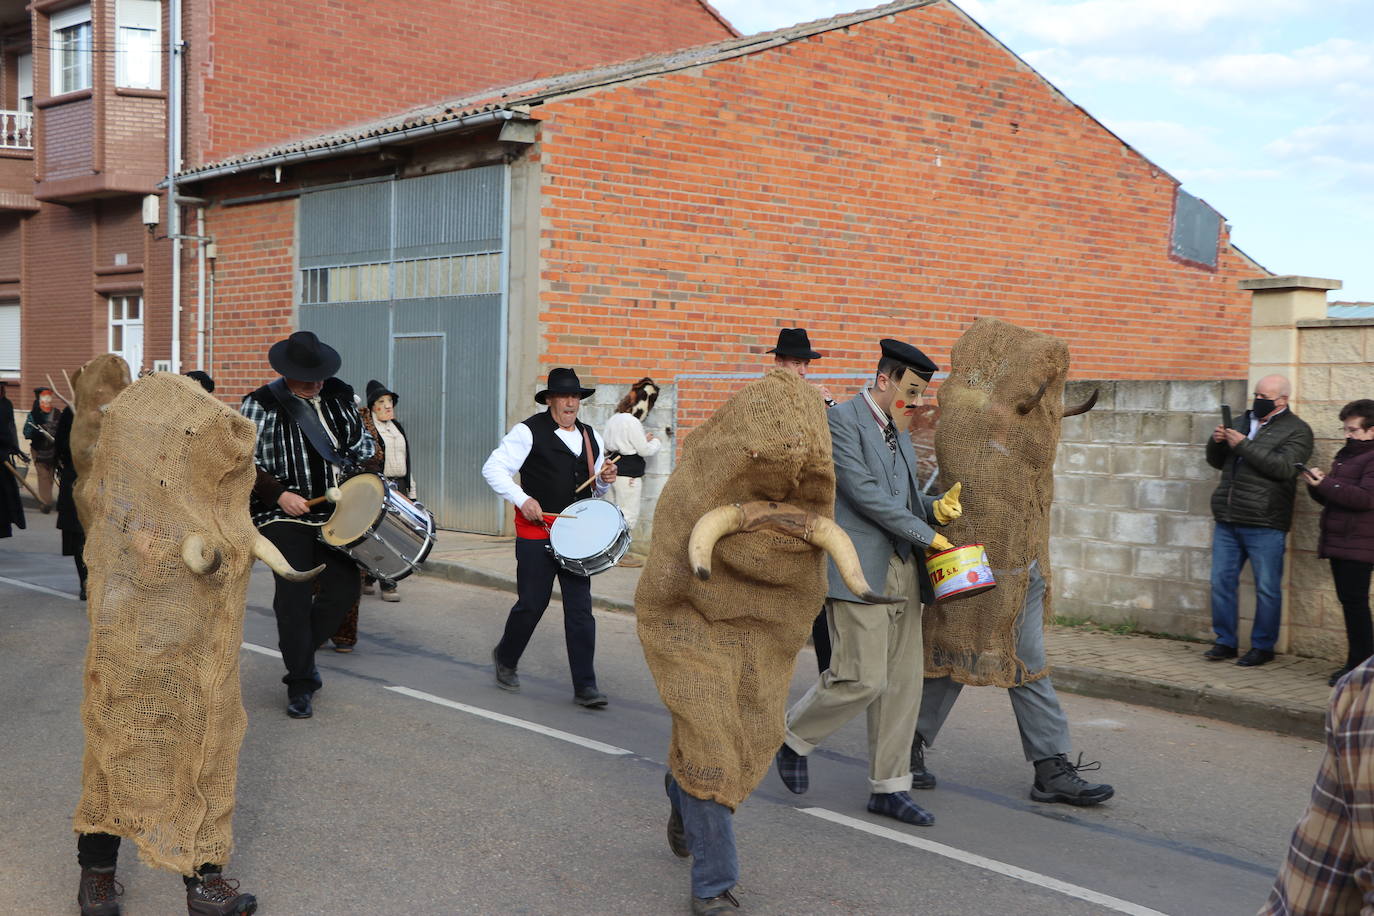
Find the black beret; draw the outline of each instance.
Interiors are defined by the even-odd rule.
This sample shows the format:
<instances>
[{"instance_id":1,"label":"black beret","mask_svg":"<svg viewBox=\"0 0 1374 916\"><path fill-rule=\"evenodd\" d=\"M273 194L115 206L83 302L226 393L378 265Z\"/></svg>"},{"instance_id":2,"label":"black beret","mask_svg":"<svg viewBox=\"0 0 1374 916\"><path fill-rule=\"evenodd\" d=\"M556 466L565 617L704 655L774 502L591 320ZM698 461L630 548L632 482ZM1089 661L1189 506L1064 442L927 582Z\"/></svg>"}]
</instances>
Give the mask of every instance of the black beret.
<instances>
[{"instance_id":1,"label":"black beret","mask_svg":"<svg viewBox=\"0 0 1374 916\"><path fill-rule=\"evenodd\" d=\"M938 370L938 366L916 347L901 341L889 338L879 341L884 358L895 360L911 368L924 380L929 381Z\"/></svg>"}]
</instances>

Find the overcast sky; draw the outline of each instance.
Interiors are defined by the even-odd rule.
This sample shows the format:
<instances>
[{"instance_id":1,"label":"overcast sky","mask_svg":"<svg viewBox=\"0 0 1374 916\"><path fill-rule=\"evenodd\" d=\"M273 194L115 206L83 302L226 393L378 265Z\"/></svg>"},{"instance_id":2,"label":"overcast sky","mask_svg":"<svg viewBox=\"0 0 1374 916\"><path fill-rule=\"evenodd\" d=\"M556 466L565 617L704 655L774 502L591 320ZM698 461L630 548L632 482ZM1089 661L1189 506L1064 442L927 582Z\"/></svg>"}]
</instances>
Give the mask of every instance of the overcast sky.
<instances>
[{"instance_id":1,"label":"overcast sky","mask_svg":"<svg viewBox=\"0 0 1374 916\"><path fill-rule=\"evenodd\" d=\"M1330 294L1331 301L1374 301L1374 0L956 0L958 5L1082 107L1223 214L1232 226L1232 242L1272 272L1342 279L1345 288ZM710 0L744 34L774 29L875 5L858 0Z\"/></svg>"}]
</instances>

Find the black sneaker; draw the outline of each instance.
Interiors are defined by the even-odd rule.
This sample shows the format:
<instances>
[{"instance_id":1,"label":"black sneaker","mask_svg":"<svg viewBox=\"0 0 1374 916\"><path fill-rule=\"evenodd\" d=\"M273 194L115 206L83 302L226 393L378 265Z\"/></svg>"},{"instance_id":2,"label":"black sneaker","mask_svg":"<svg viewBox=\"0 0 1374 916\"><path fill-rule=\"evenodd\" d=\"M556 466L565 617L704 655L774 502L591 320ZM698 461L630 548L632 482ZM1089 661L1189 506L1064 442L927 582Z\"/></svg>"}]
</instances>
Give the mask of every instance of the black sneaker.
<instances>
[{"instance_id":1,"label":"black sneaker","mask_svg":"<svg viewBox=\"0 0 1374 916\"><path fill-rule=\"evenodd\" d=\"M220 872L205 872L200 879L187 886L188 916L246 916L255 912L257 908L257 900L253 895L239 892L237 881L224 879Z\"/></svg>"},{"instance_id":2,"label":"black sneaker","mask_svg":"<svg viewBox=\"0 0 1374 916\"><path fill-rule=\"evenodd\" d=\"M574 702L578 705L591 709L604 709L608 704L608 697L594 687L578 689L575 693Z\"/></svg>"},{"instance_id":3,"label":"black sneaker","mask_svg":"<svg viewBox=\"0 0 1374 916\"><path fill-rule=\"evenodd\" d=\"M1065 754L1061 754L1034 762L1035 778L1030 795L1031 799L1040 802L1060 802L1078 806L1093 806L1112 798L1115 792L1112 786L1104 784L1091 784L1077 775L1079 771L1100 770L1100 762L1082 763L1081 752L1076 764L1069 763Z\"/></svg>"},{"instance_id":4,"label":"black sneaker","mask_svg":"<svg viewBox=\"0 0 1374 916\"><path fill-rule=\"evenodd\" d=\"M1237 648L1218 643L1215 644L1203 653L1202 657L1209 661L1214 661L1237 658Z\"/></svg>"},{"instance_id":5,"label":"black sneaker","mask_svg":"<svg viewBox=\"0 0 1374 916\"><path fill-rule=\"evenodd\" d=\"M520 682L515 668L506 666L498 660L496 649L492 649L492 656L497 686L507 691L516 692L520 691Z\"/></svg>"},{"instance_id":6,"label":"black sneaker","mask_svg":"<svg viewBox=\"0 0 1374 916\"><path fill-rule=\"evenodd\" d=\"M121 911L117 897L123 893L123 888L115 878L115 867L107 868L82 868L78 894L81 916L119 916Z\"/></svg>"},{"instance_id":7,"label":"black sneaker","mask_svg":"<svg viewBox=\"0 0 1374 916\"><path fill-rule=\"evenodd\" d=\"M924 740L918 732L914 738L910 759L913 789L927 790L936 788L937 783L936 776L926 768L924 758Z\"/></svg>"},{"instance_id":8,"label":"black sneaker","mask_svg":"<svg viewBox=\"0 0 1374 916\"><path fill-rule=\"evenodd\" d=\"M694 916L717 916L728 912L732 909L741 907L738 901L728 890L719 895L709 898L701 898L693 897L691 903L691 911Z\"/></svg>"}]
</instances>

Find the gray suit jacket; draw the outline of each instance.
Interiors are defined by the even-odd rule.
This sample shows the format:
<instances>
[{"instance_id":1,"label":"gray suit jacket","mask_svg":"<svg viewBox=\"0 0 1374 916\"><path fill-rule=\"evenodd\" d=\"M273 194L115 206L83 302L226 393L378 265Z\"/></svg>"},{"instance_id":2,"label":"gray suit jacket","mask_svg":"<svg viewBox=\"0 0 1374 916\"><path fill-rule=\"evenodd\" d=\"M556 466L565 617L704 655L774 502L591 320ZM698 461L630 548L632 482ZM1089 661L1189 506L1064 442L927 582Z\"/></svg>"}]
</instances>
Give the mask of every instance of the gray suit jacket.
<instances>
[{"instance_id":1,"label":"gray suit jacket","mask_svg":"<svg viewBox=\"0 0 1374 916\"><path fill-rule=\"evenodd\" d=\"M897 480L889 479L890 450L862 394L827 411L836 475L835 519L854 542L868 585L880 594L883 590L888 564L895 549L905 557L916 547L923 601L930 599L923 552L934 538L932 506L938 497L919 495L915 458L909 436L898 433ZM845 586L833 562L828 564L828 597L853 602L861 600ZM907 505L906 494L911 494L917 515Z\"/></svg>"}]
</instances>

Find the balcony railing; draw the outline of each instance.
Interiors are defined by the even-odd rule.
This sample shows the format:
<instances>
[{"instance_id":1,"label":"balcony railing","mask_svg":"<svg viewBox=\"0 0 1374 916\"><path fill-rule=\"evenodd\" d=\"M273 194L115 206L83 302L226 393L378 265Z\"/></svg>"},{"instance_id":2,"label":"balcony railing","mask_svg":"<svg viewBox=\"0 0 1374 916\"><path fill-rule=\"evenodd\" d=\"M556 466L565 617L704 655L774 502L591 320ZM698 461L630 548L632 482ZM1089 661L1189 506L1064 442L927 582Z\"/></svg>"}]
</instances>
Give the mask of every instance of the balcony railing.
<instances>
[{"instance_id":1,"label":"balcony railing","mask_svg":"<svg viewBox=\"0 0 1374 916\"><path fill-rule=\"evenodd\" d=\"M0 109L0 149L33 149L33 113L28 111L10 110Z\"/></svg>"}]
</instances>

